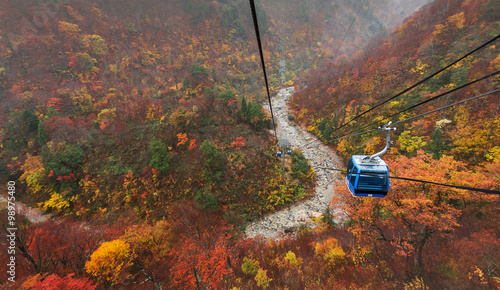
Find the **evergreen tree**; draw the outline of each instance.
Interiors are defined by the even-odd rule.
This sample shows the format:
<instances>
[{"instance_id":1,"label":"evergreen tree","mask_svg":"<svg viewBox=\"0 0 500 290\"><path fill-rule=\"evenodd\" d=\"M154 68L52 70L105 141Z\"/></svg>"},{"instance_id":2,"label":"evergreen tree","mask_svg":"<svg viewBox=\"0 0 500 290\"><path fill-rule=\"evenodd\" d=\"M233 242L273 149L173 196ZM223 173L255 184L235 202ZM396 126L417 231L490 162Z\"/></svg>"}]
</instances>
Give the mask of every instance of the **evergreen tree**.
<instances>
[{"instance_id":1,"label":"evergreen tree","mask_svg":"<svg viewBox=\"0 0 500 290\"><path fill-rule=\"evenodd\" d=\"M215 83L216 83L218 79L217 78L216 72L215 68L212 68L211 72L212 74L212 78L214 82Z\"/></svg>"},{"instance_id":2,"label":"evergreen tree","mask_svg":"<svg viewBox=\"0 0 500 290\"><path fill-rule=\"evenodd\" d=\"M191 66L191 74L195 79L199 79L202 74L202 72L200 68L200 66L197 66L199 65L193 63Z\"/></svg>"},{"instance_id":3,"label":"evergreen tree","mask_svg":"<svg viewBox=\"0 0 500 290\"><path fill-rule=\"evenodd\" d=\"M200 147L204 159L204 163L205 167L203 174L206 180L209 181L213 180L218 182L222 180L223 174L226 168L225 160L221 152L219 152L213 144L206 139Z\"/></svg>"},{"instance_id":4,"label":"evergreen tree","mask_svg":"<svg viewBox=\"0 0 500 290\"><path fill-rule=\"evenodd\" d=\"M152 156L149 166L156 169L162 174L165 174L170 166L171 157L167 150L166 145L162 141L157 139L154 136L149 143L149 149Z\"/></svg>"},{"instance_id":5,"label":"evergreen tree","mask_svg":"<svg viewBox=\"0 0 500 290\"><path fill-rule=\"evenodd\" d=\"M438 128L432 133L431 137L431 141L428 146L430 150L428 152L432 153L434 158L436 159L440 159L442 155L443 152L449 151L452 147L451 145L450 147L451 141L444 138L443 139L443 134L442 129Z\"/></svg>"},{"instance_id":6,"label":"evergreen tree","mask_svg":"<svg viewBox=\"0 0 500 290\"><path fill-rule=\"evenodd\" d=\"M243 96L241 103L241 107L240 112L241 120L244 122L248 121L248 109L246 101L244 97Z\"/></svg>"},{"instance_id":7,"label":"evergreen tree","mask_svg":"<svg viewBox=\"0 0 500 290\"><path fill-rule=\"evenodd\" d=\"M187 89L190 86L191 82L188 76L185 76L184 80L183 81L183 89Z\"/></svg>"},{"instance_id":8,"label":"evergreen tree","mask_svg":"<svg viewBox=\"0 0 500 290\"><path fill-rule=\"evenodd\" d=\"M43 121L41 120L39 120L38 127L38 143L41 147L42 146L48 141L48 136L44 128L43 127Z\"/></svg>"}]
</instances>

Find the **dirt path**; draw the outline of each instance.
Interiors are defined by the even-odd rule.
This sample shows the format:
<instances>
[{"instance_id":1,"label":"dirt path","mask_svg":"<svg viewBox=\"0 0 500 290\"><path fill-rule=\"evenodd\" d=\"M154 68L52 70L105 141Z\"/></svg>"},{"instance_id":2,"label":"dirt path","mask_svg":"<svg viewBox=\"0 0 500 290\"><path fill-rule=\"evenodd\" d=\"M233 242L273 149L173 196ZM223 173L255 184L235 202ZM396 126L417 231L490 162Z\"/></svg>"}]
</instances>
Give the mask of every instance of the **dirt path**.
<instances>
[{"instance_id":1,"label":"dirt path","mask_svg":"<svg viewBox=\"0 0 500 290\"><path fill-rule=\"evenodd\" d=\"M321 169L321 167L333 167L340 168L339 158L327 147L314 136L293 122L288 121L288 108L286 100L289 96L293 94L293 87L279 90L279 94L272 99L273 107L273 111L277 127L277 133L279 137L287 137L293 148L301 149L307 159L311 161L312 166L316 172L317 185L315 191L314 196L291 206L290 207L268 215L248 225L246 232L247 237L250 238L260 235L266 238L279 239L285 234L285 230L289 231L295 229L304 224L311 226L312 222L311 218L319 216L325 211L333 197L334 181L339 180L341 175Z\"/></svg>"},{"instance_id":2,"label":"dirt path","mask_svg":"<svg viewBox=\"0 0 500 290\"><path fill-rule=\"evenodd\" d=\"M18 201L15 202L16 208L16 214L25 216L32 223L38 223L43 222L48 220L48 216L43 214L43 211L29 207L22 203ZM7 198L3 196L0 196L0 209L7 208L8 202Z\"/></svg>"}]
</instances>

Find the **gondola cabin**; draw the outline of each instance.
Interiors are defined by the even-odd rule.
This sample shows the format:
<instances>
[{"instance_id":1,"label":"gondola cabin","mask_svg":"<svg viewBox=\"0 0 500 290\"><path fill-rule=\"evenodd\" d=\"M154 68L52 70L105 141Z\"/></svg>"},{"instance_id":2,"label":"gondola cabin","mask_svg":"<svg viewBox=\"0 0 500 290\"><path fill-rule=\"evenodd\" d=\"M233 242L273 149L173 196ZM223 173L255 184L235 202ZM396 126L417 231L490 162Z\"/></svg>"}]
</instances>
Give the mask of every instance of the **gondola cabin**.
<instances>
[{"instance_id":1,"label":"gondola cabin","mask_svg":"<svg viewBox=\"0 0 500 290\"><path fill-rule=\"evenodd\" d=\"M352 195L357 196L382 197L386 196L387 192L390 190L391 186L389 178L389 172L387 164L379 157L373 157L370 161L370 156L362 155L353 155L348 163L346 182L349 189Z\"/></svg>"},{"instance_id":2,"label":"gondola cabin","mask_svg":"<svg viewBox=\"0 0 500 290\"><path fill-rule=\"evenodd\" d=\"M292 151L290 150L288 150L287 153L287 155L292 155Z\"/></svg>"},{"instance_id":3,"label":"gondola cabin","mask_svg":"<svg viewBox=\"0 0 500 290\"><path fill-rule=\"evenodd\" d=\"M282 157L282 154L279 150L276 154L276 157Z\"/></svg>"}]
</instances>

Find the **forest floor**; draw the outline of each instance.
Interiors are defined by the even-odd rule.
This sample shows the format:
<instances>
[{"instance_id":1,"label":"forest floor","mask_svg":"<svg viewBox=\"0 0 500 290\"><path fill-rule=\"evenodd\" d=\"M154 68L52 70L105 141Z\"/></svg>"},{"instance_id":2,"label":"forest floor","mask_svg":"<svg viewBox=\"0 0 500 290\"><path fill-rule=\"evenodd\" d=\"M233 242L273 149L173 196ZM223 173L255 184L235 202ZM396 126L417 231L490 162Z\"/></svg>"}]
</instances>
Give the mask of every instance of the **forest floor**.
<instances>
[{"instance_id":1,"label":"forest floor","mask_svg":"<svg viewBox=\"0 0 500 290\"><path fill-rule=\"evenodd\" d=\"M280 90L276 96L272 99L273 113L275 115L276 129L279 138L287 138L293 149L300 149L309 161L316 172L316 187L313 197L297 202L283 209L265 216L249 224L245 231L247 238L252 238L260 235L265 238L280 239L284 237L288 234L293 234L300 226L315 227L313 219L321 216L330 205L334 192L335 182L341 179L340 173L322 169L325 168L341 168L340 161L337 155L321 141L294 122L288 120L288 111L287 100L293 93L293 87L288 87ZM336 213L335 209L331 208L331 214Z\"/></svg>"}]
</instances>

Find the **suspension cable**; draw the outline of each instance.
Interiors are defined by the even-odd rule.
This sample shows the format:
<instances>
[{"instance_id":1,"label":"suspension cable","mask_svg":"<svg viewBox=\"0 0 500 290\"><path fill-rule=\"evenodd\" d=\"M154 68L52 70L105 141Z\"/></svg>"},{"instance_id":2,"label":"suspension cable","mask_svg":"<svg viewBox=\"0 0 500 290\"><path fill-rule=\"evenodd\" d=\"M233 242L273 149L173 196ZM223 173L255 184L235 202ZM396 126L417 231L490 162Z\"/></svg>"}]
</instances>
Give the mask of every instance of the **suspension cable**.
<instances>
[{"instance_id":1,"label":"suspension cable","mask_svg":"<svg viewBox=\"0 0 500 290\"><path fill-rule=\"evenodd\" d=\"M250 4L251 8L255 31L257 39L258 46L263 70L265 82L270 109L273 125L273 129L276 137L279 137L278 136L276 132L276 127L272 106L268 81L263 53L260 35L257 18L256 10L254 0L250 0Z\"/></svg>"},{"instance_id":2,"label":"suspension cable","mask_svg":"<svg viewBox=\"0 0 500 290\"><path fill-rule=\"evenodd\" d=\"M486 79L496 75L500 73L500 70L495 72L478 79L475 80L463 85L441 94L428 99L421 102L410 107L400 111L388 117L382 120L386 120L415 108L424 104L442 97L458 90L462 89L475 83Z\"/></svg>"},{"instance_id":3,"label":"suspension cable","mask_svg":"<svg viewBox=\"0 0 500 290\"><path fill-rule=\"evenodd\" d=\"M451 93L457 91L473 84L491 77L496 75L500 73L500 70L495 72L475 80L463 85L443 93L423 101L419 103L408 108L402 110L390 116L385 118L379 122L384 123L384 121L408 111L424 104L442 97ZM371 123L366 125L359 128L359 130L362 130L368 127L375 125L377 125L375 121Z\"/></svg>"},{"instance_id":4,"label":"suspension cable","mask_svg":"<svg viewBox=\"0 0 500 290\"><path fill-rule=\"evenodd\" d=\"M441 69L430 75L418 82L386 100L359 114L347 122L333 130L336 131L344 127L360 117L377 108L398 97L407 92L427 81L435 76L459 62L477 51L482 49L491 43L495 41L500 38L500 34L493 38L471 51L464 55L460 58Z\"/></svg>"},{"instance_id":5,"label":"suspension cable","mask_svg":"<svg viewBox=\"0 0 500 290\"><path fill-rule=\"evenodd\" d=\"M465 100L448 105L431 111L412 117L399 121L396 122L392 124L393 126L397 124L421 117L426 115L440 111L466 102L481 98L488 95L499 92L500 90L500 89L497 89L474 97L469 98Z\"/></svg>"},{"instance_id":6,"label":"suspension cable","mask_svg":"<svg viewBox=\"0 0 500 290\"><path fill-rule=\"evenodd\" d=\"M500 88L492 91L480 95L469 98L465 100L448 105L442 107L416 116L410 117L406 119L398 121L392 124L392 126L396 125L397 124L409 121L417 118L437 112L446 109L450 108L454 106L458 105L474 100L496 93L500 92ZM334 142L343 139L355 136L357 136L372 132L377 130L378 128L377 129L373 129L361 132L355 133L326 141L328 143Z\"/></svg>"}]
</instances>

